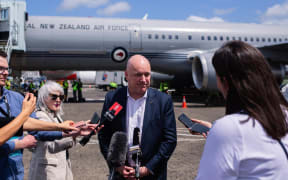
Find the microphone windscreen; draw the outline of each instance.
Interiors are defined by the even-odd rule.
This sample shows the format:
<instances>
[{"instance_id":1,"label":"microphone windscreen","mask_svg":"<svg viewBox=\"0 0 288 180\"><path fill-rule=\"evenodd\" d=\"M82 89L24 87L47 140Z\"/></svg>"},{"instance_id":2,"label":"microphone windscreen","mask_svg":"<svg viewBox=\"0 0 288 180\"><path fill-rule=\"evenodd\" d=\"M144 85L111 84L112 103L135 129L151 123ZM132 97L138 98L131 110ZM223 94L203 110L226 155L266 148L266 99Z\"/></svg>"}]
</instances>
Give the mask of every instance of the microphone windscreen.
<instances>
[{"instance_id":1,"label":"microphone windscreen","mask_svg":"<svg viewBox=\"0 0 288 180\"><path fill-rule=\"evenodd\" d=\"M108 151L107 160L108 164L113 167L118 167L124 165L126 160L127 148L127 142L128 142L126 133L124 132L115 132L112 137L110 143Z\"/></svg>"}]
</instances>

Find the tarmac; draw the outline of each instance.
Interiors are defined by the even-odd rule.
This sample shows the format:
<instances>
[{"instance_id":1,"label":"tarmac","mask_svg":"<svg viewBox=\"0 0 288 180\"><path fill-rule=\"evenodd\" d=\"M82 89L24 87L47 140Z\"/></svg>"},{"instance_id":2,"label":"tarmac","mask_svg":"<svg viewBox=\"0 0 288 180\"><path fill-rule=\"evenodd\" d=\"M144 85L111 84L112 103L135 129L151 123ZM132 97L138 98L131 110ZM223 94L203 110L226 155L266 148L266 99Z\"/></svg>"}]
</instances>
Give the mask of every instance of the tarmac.
<instances>
[{"instance_id":1,"label":"tarmac","mask_svg":"<svg viewBox=\"0 0 288 180\"><path fill-rule=\"evenodd\" d=\"M176 119L181 113L185 113L188 117L193 118L200 119L212 122L224 115L224 107L206 107L204 103L198 102L193 102L193 98L187 98L186 96L187 108L182 108L182 102L178 102L174 101L174 108L176 120L177 132L177 146L168 163L168 180L188 180L195 179L201 156L205 143L205 139L200 135L191 135L181 122ZM109 172L106 162L100 152L97 137L96 135L92 137L87 145L83 147L78 143L76 146L69 150L74 180L107 180ZM86 99L86 102L82 103L64 103L64 111L63 120L72 120L76 122L82 120L87 120L91 118L94 112L101 113L102 108L106 92L102 90L94 88L83 88L83 95ZM25 169L25 176L24 180L28 180L29 165L31 157L31 152L28 150L24 150L23 160ZM69 91L69 96L72 97L72 92Z\"/></svg>"}]
</instances>

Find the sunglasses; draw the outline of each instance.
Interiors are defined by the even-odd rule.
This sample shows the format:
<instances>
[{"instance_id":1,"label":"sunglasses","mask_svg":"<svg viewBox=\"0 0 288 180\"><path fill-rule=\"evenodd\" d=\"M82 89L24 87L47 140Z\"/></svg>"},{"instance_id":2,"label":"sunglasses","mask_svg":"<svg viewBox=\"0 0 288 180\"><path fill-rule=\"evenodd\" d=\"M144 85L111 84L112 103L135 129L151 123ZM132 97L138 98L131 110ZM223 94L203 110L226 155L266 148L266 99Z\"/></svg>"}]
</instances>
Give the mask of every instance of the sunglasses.
<instances>
[{"instance_id":1,"label":"sunglasses","mask_svg":"<svg viewBox=\"0 0 288 180\"><path fill-rule=\"evenodd\" d=\"M54 100L55 100L59 97L62 102L64 99L64 95L63 95L49 94L49 95L53 101Z\"/></svg>"}]
</instances>

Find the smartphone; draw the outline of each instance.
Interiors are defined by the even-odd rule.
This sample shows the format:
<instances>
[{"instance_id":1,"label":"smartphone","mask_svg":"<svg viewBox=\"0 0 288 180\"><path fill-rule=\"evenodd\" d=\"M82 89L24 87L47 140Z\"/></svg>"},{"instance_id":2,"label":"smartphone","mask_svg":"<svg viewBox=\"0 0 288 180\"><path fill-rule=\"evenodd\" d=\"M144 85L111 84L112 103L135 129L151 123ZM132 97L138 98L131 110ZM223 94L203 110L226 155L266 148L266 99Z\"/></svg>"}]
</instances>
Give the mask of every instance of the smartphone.
<instances>
[{"instance_id":1,"label":"smartphone","mask_svg":"<svg viewBox=\"0 0 288 180\"><path fill-rule=\"evenodd\" d=\"M200 133L206 133L211 129L207 127L198 123L191 121L190 117L189 119L184 113L182 114L178 117L178 120L184 124L184 126L188 128L192 131Z\"/></svg>"},{"instance_id":2,"label":"smartphone","mask_svg":"<svg viewBox=\"0 0 288 180\"><path fill-rule=\"evenodd\" d=\"M93 115L92 119L91 120L90 124L98 124L100 119L96 111Z\"/></svg>"}]
</instances>

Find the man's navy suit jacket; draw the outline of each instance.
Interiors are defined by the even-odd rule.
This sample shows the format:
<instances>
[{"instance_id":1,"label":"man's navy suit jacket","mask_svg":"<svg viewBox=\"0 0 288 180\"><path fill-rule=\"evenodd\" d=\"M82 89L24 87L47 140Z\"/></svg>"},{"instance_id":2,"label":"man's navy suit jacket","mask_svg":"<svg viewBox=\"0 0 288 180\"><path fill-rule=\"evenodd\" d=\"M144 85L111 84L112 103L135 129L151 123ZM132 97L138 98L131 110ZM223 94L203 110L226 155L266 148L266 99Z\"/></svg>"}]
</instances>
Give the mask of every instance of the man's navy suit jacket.
<instances>
[{"instance_id":1,"label":"man's navy suit jacket","mask_svg":"<svg viewBox=\"0 0 288 180\"><path fill-rule=\"evenodd\" d=\"M146 166L153 174L153 176L148 176L142 179L167 179L167 162L174 150L177 144L176 125L174 112L172 98L168 95L157 90L150 88L149 87L146 102L141 141L142 161L140 166ZM112 135L117 131L121 131L126 132L126 115L127 93L127 87L123 87L111 92L106 95L104 104L103 106L101 118L103 118L104 113L116 102L122 105L123 109L112 122L105 121L104 127L98 134L100 149L105 159L107 159L108 148Z\"/></svg>"}]
</instances>

